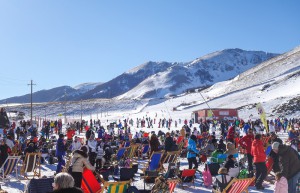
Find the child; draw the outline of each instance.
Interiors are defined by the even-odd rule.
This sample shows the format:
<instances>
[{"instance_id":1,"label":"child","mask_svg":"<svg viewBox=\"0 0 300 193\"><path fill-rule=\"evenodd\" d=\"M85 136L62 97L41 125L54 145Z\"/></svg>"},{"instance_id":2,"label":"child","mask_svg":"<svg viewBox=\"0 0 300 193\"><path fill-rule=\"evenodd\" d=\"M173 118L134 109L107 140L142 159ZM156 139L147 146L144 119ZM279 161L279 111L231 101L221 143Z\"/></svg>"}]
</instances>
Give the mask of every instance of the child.
<instances>
[{"instance_id":1,"label":"child","mask_svg":"<svg viewBox=\"0 0 300 193\"><path fill-rule=\"evenodd\" d=\"M288 184L287 180L283 175L282 177L282 173L278 172L275 175L275 180L276 178L274 193L288 193Z\"/></svg>"}]
</instances>

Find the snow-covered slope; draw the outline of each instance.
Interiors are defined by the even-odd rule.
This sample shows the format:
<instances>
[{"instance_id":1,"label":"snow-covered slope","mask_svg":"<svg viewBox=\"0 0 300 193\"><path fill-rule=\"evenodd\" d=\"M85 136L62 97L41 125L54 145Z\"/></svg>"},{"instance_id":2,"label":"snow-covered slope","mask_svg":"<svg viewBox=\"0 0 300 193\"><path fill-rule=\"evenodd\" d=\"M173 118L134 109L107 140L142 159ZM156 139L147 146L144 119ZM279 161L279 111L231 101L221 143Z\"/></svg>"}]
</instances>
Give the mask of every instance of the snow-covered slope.
<instances>
[{"instance_id":1,"label":"snow-covered slope","mask_svg":"<svg viewBox=\"0 0 300 193\"><path fill-rule=\"evenodd\" d=\"M248 118L250 114L257 116L257 112L254 106L258 103L262 103L268 117L273 116L300 116L300 110L299 108L300 104L300 46L291 51L265 62L242 73L231 80L220 82L202 91L184 95L168 100L163 103L149 106L143 110L152 112L155 109L166 109L170 112L174 107L178 110L171 113L185 116L189 115L193 111L203 108L208 108L202 97L206 100L211 108L240 108L239 115L243 118Z\"/></svg>"},{"instance_id":2,"label":"snow-covered slope","mask_svg":"<svg viewBox=\"0 0 300 193\"><path fill-rule=\"evenodd\" d=\"M73 87L74 89L78 90L78 91L83 93L89 91L102 84L104 83L95 82L97 83L83 83Z\"/></svg>"},{"instance_id":3,"label":"snow-covered slope","mask_svg":"<svg viewBox=\"0 0 300 193\"><path fill-rule=\"evenodd\" d=\"M171 66L164 71L159 72L150 76L144 80L134 88L118 97L118 99L131 98L160 98L177 95L189 90L196 88L201 88L213 85L215 83L230 79L243 72L277 55L276 54L254 51L246 51L239 49L227 49L222 51L216 52L187 63L178 63Z\"/></svg>"}]
</instances>

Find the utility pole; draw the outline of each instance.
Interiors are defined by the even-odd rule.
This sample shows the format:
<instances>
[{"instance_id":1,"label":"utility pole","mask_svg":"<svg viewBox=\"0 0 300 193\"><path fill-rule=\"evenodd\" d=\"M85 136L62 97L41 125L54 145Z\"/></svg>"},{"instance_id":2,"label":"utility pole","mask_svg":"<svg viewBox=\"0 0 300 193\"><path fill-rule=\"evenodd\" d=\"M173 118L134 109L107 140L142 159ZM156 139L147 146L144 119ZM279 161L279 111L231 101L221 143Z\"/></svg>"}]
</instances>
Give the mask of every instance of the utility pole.
<instances>
[{"instance_id":1,"label":"utility pole","mask_svg":"<svg viewBox=\"0 0 300 193\"><path fill-rule=\"evenodd\" d=\"M66 101L67 103L66 98L66 88L65 91L64 98L65 102L64 113L65 125L67 123L66 112Z\"/></svg>"},{"instance_id":2,"label":"utility pole","mask_svg":"<svg viewBox=\"0 0 300 193\"><path fill-rule=\"evenodd\" d=\"M33 111L32 100L33 102L32 97L33 89L33 85L37 85L35 84L33 84L33 80L32 79L30 84L27 84L31 86L31 98L30 96L31 100L31 117L30 122L32 126L32 113Z\"/></svg>"},{"instance_id":3,"label":"utility pole","mask_svg":"<svg viewBox=\"0 0 300 193\"><path fill-rule=\"evenodd\" d=\"M82 98L81 100L81 124L82 122Z\"/></svg>"}]
</instances>

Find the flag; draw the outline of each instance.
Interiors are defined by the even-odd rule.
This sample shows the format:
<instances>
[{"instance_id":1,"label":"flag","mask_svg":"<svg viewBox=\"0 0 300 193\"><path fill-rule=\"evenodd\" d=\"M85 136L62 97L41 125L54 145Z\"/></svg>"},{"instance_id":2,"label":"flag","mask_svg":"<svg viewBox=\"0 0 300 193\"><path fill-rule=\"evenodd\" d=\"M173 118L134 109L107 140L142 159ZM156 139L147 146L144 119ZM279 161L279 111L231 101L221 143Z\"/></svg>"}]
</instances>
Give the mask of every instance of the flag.
<instances>
[{"instance_id":1,"label":"flag","mask_svg":"<svg viewBox=\"0 0 300 193\"><path fill-rule=\"evenodd\" d=\"M263 124L266 129L267 132L269 132L268 129L267 120L266 119L266 115L264 110L261 104L262 103L258 103L256 107L258 111L258 113L260 116L261 120Z\"/></svg>"}]
</instances>

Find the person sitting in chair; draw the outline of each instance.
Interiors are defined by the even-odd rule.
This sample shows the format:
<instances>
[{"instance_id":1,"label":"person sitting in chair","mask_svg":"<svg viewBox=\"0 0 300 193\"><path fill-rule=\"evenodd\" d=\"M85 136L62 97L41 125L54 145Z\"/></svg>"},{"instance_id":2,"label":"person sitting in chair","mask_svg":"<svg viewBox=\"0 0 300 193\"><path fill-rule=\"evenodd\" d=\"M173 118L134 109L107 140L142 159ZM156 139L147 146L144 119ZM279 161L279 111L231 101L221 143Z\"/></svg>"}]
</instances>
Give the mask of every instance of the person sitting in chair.
<instances>
[{"instance_id":1,"label":"person sitting in chair","mask_svg":"<svg viewBox=\"0 0 300 193\"><path fill-rule=\"evenodd\" d=\"M223 191L227 186L233 178L232 177L228 175L228 172L226 168L220 168L218 171L219 176L218 174L214 179L213 184L213 189L218 191L223 192Z\"/></svg>"}]
</instances>

